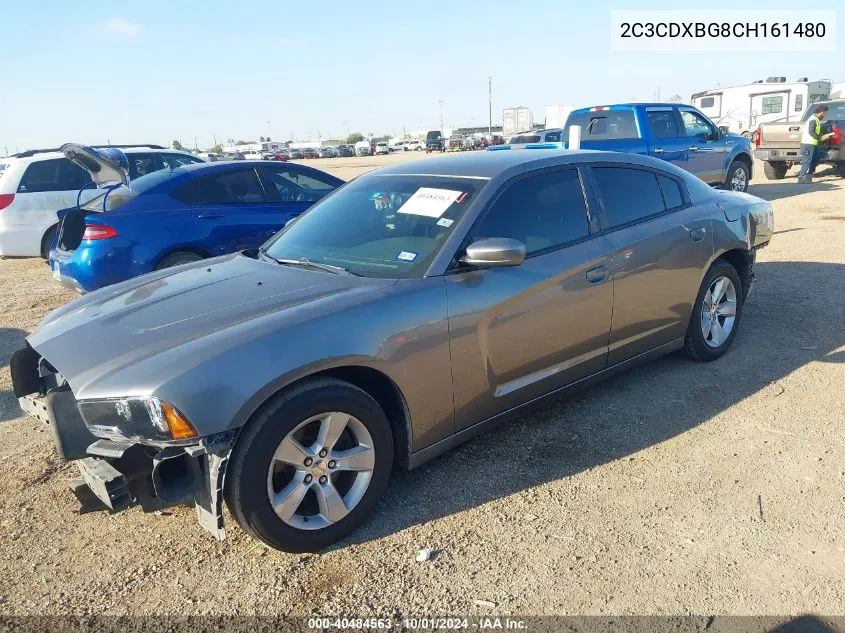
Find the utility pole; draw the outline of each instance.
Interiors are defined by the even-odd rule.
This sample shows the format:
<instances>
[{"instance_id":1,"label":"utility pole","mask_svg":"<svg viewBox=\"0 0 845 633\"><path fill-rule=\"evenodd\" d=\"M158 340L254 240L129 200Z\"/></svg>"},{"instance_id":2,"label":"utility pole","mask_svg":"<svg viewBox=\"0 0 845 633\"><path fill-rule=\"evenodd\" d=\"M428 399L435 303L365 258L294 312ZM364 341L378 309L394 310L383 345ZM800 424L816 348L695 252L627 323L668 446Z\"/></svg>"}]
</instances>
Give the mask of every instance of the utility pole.
<instances>
[{"instance_id":1,"label":"utility pole","mask_svg":"<svg viewBox=\"0 0 845 633\"><path fill-rule=\"evenodd\" d=\"M489 116L488 121L488 137L492 139L492 74L488 78L488 112Z\"/></svg>"},{"instance_id":2,"label":"utility pole","mask_svg":"<svg viewBox=\"0 0 845 633\"><path fill-rule=\"evenodd\" d=\"M267 127L267 136L269 140L271 128L271 121L269 120L266 121Z\"/></svg>"},{"instance_id":3,"label":"utility pole","mask_svg":"<svg viewBox=\"0 0 845 633\"><path fill-rule=\"evenodd\" d=\"M444 100L439 100L440 110L440 123L441 133L442 135L444 129L444 125L443 106Z\"/></svg>"},{"instance_id":4,"label":"utility pole","mask_svg":"<svg viewBox=\"0 0 845 633\"><path fill-rule=\"evenodd\" d=\"M656 101L659 102L660 102L660 88L658 85L656 93Z\"/></svg>"}]
</instances>

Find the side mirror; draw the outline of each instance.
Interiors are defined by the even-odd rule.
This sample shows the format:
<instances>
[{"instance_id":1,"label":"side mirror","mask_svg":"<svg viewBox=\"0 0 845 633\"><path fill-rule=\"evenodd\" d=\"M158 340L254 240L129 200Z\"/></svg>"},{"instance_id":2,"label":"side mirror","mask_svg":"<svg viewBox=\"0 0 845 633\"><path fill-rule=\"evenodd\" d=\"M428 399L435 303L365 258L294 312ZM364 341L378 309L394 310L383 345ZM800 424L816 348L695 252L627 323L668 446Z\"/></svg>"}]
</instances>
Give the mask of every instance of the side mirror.
<instances>
[{"instance_id":1,"label":"side mirror","mask_svg":"<svg viewBox=\"0 0 845 633\"><path fill-rule=\"evenodd\" d=\"M726 137L729 133L729 128L726 126L719 126L718 131L718 138L722 138Z\"/></svg>"},{"instance_id":2,"label":"side mirror","mask_svg":"<svg viewBox=\"0 0 845 633\"><path fill-rule=\"evenodd\" d=\"M482 267L509 267L522 265L526 252L525 245L520 241L508 238L484 238L474 242L467 247L465 254L460 260L463 264Z\"/></svg>"}]
</instances>

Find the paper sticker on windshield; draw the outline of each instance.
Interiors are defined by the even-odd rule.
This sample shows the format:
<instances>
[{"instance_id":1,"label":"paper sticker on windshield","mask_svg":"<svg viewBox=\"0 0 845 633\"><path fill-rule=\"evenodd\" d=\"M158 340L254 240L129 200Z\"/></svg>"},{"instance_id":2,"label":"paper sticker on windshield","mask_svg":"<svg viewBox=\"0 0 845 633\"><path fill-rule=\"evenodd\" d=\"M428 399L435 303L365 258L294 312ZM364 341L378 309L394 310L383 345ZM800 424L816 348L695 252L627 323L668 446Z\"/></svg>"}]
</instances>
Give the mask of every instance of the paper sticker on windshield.
<instances>
[{"instance_id":1,"label":"paper sticker on windshield","mask_svg":"<svg viewBox=\"0 0 845 633\"><path fill-rule=\"evenodd\" d=\"M455 201L464 192L445 189L421 187L399 208L398 213L420 215L435 218L439 218Z\"/></svg>"},{"instance_id":2,"label":"paper sticker on windshield","mask_svg":"<svg viewBox=\"0 0 845 633\"><path fill-rule=\"evenodd\" d=\"M401 261L413 262L419 254L415 252L406 251L402 251L398 254L397 259Z\"/></svg>"},{"instance_id":3,"label":"paper sticker on windshield","mask_svg":"<svg viewBox=\"0 0 845 633\"><path fill-rule=\"evenodd\" d=\"M436 224L439 226L448 228L449 227L454 223L454 219L445 218L441 218Z\"/></svg>"}]
</instances>

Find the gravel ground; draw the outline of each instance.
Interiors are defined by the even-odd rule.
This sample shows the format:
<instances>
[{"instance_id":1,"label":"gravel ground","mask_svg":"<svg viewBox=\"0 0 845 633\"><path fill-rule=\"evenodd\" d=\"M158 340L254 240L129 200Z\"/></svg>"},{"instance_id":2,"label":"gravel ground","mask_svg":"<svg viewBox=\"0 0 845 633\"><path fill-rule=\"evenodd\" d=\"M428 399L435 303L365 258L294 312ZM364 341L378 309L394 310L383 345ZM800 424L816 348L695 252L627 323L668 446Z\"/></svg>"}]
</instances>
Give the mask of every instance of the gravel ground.
<instances>
[{"instance_id":1,"label":"gravel ground","mask_svg":"<svg viewBox=\"0 0 845 633\"><path fill-rule=\"evenodd\" d=\"M0 447L0 614L229 614L415 616L433 614L845 614L845 444L843 440L845 351L845 181L829 175L802 189L792 178L776 183L756 180L751 192L775 202L777 234L758 259L758 283L731 352L707 366L669 357L631 371L487 433L411 473L397 474L372 520L351 538L321 555L291 555L268 550L247 537L228 516L229 540L218 544L198 527L189 508L147 515L136 509L112 516L98 512L81 515L67 484L76 476L76 466L59 464L45 428L20 412L11 391L7 360L44 314L74 297L51 280L44 262L33 260L0 260L0 423L7 439ZM346 178L386 163L425 157L418 155L309 161ZM436 552L428 563L414 561L423 546Z\"/></svg>"}]
</instances>

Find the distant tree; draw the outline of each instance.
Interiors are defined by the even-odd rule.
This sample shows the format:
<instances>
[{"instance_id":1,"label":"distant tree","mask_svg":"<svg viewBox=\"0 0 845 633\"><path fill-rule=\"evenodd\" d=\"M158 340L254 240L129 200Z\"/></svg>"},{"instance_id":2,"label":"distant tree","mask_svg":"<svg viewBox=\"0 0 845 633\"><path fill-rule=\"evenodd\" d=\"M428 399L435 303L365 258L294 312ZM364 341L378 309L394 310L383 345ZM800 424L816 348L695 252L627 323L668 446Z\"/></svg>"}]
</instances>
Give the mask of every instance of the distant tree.
<instances>
[{"instance_id":1,"label":"distant tree","mask_svg":"<svg viewBox=\"0 0 845 633\"><path fill-rule=\"evenodd\" d=\"M212 153L219 154L223 152L222 144L217 144L210 150Z\"/></svg>"},{"instance_id":2,"label":"distant tree","mask_svg":"<svg viewBox=\"0 0 845 633\"><path fill-rule=\"evenodd\" d=\"M271 142L271 139L268 135L266 138L265 136L265 141L267 142Z\"/></svg>"},{"instance_id":3,"label":"distant tree","mask_svg":"<svg viewBox=\"0 0 845 633\"><path fill-rule=\"evenodd\" d=\"M354 144L363 140L364 140L364 136L361 133L357 132L355 133L351 133L346 139L346 144Z\"/></svg>"},{"instance_id":4,"label":"distant tree","mask_svg":"<svg viewBox=\"0 0 845 633\"><path fill-rule=\"evenodd\" d=\"M172 143L172 148L176 150L183 150L183 146L182 145L178 140L174 140Z\"/></svg>"},{"instance_id":5,"label":"distant tree","mask_svg":"<svg viewBox=\"0 0 845 633\"><path fill-rule=\"evenodd\" d=\"M676 94L667 100L669 101L667 102L674 103L682 103L684 98L677 94Z\"/></svg>"},{"instance_id":6,"label":"distant tree","mask_svg":"<svg viewBox=\"0 0 845 633\"><path fill-rule=\"evenodd\" d=\"M259 142L265 142L265 138L264 136L260 136L259 138Z\"/></svg>"},{"instance_id":7,"label":"distant tree","mask_svg":"<svg viewBox=\"0 0 845 633\"><path fill-rule=\"evenodd\" d=\"M249 141L239 140L234 144L238 146L241 145L255 144L255 141Z\"/></svg>"}]
</instances>

